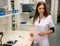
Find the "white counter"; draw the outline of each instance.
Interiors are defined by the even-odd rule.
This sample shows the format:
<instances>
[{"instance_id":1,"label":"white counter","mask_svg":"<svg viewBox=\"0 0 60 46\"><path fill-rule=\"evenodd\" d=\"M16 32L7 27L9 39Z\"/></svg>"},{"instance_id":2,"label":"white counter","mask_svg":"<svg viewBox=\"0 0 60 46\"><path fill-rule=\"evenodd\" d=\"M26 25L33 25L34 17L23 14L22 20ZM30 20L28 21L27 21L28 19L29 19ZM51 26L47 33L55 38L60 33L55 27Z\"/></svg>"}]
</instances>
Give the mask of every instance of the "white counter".
<instances>
[{"instance_id":1,"label":"white counter","mask_svg":"<svg viewBox=\"0 0 60 46\"><path fill-rule=\"evenodd\" d=\"M4 32L4 35L2 41L3 45L5 43L7 43L7 41L19 40L16 42L17 43L12 46L16 46L26 46L24 45L30 46L32 42L32 39L29 34L31 32L27 31L6 31L8 32ZM19 37L20 36L22 37Z\"/></svg>"},{"instance_id":2,"label":"white counter","mask_svg":"<svg viewBox=\"0 0 60 46\"><path fill-rule=\"evenodd\" d=\"M32 39L20 38L17 43L12 46L31 46L32 42Z\"/></svg>"}]
</instances>

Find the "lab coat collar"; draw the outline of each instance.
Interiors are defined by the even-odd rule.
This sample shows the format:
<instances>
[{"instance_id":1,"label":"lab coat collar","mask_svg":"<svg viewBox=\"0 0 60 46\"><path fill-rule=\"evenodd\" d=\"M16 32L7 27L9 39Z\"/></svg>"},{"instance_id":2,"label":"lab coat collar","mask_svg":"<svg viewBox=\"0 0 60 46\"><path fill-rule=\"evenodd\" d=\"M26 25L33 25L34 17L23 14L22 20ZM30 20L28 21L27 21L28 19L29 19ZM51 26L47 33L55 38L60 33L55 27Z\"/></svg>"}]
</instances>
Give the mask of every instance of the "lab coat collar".
<instances>
[{"instance_id":1,"label":"lab coat collar","mask_svg":"<svg viewBox=\"0 0 60 46\"><path fill-rule=\"evenodd\" d=\"M40 21L45 19L46 17L44 15ZM39 18L38 16L38 20L39 22Z\"/></svg>"}]
</instances>

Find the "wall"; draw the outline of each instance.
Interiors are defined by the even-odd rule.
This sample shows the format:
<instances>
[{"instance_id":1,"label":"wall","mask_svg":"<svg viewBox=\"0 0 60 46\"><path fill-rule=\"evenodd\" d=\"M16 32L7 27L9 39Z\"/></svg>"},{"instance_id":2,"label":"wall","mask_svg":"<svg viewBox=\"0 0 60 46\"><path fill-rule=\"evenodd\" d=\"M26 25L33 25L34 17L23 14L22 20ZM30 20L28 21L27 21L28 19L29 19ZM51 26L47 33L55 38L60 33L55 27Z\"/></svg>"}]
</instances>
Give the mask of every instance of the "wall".
<instances>
[{"instance_id":1,"label":"wall","mask_svg":"<svg viewBox=\"0 0 60 46\"><path fill-rule=\"evenodd\" d=\"M0 0L0 6L3 7L7 5L7 0Z\"/></svg>"}]
</instances>

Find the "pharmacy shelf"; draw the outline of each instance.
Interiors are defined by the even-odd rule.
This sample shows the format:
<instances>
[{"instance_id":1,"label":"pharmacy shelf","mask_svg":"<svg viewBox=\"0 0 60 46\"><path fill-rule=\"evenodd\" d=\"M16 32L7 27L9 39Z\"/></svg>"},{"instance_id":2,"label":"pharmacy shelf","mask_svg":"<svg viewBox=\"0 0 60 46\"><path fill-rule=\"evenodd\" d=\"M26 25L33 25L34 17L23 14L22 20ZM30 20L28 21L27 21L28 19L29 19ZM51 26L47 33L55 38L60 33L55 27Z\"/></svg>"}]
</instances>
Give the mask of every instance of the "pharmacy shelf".
<instances>
[{"instance_id":1,"label":"pharmacy shelf","mask_svg":"<svg viewBox=\"0 0 60 46\"><path fill-rule=\"evenodd\" d=\"M24 2L25 3L21 2L20 4L22 5L27 4L31 5L35 5L35 3L29 3L31 2L27 3Z\"/></svg>"},{"instance_id":2,"label":"pharmacy shelf","mask_svg":"<svg viewBox=\"0 0 60 46\"><path fill-rule=\"evenodd\" d=\"M23 12L19 14L23 14L28 15L32 13L29 12Z\"/></svg>"},{"instance_id":3,"label":"pharmacy shelf","mask_svg":"<svg viewBox=\"0 0 60 46\"><path fill-rule=\"evenodd\" d=\"M29 18L31 14L31 12L22 12L22 5L28 5L32 7L34 9L35 9L35 5L36 6L34 1L32 0L24 0L18 1L20 0L16 1L18 0L14 0L15 4L14 5L15 7L14 8L19 10L21 12L19 14L15 15L16 19L16 21L15 19L17 27L16 30L20 30L19 29L23 27L21 26L25 27L23 26L27 26L27 27L32 25L32 23L30 23L30 18ZM19 23L25 21L28 23L24 24ZM18 7L18 5L19 5L19 6Z\"/></svg>"},{"instance_id":4,"label":"pharmacy shelf","mask_svg":"<svg viewBox=\"0 0 60 46\"><path fill-rule=\"evenodd\" d=\"M1 18L8 17L19 13L14 13L16 14L9 14L1 16L0 17Z\"/></svg>"},{"instance_id":5,"label":"pharmacy shelf","mask_svg":"<svg viewBox=\"0 0 60 46\"><path fill-rule=\"evenodd\" d=\"M29 18L31 13L27 12L22 12L24 13L20 13L21 19L20 23L21 22L24 21L28 22L25 24L20 24L23 25L32 25L30 22L30 18Z\"/></svg>"},{"instance_id":6,"label":"pharmacy shelf","mask_svg":"<svg viewBox=\"0 0 60 46\"><path fill-rule=\"evenodd\" d=\"M24 31L29 31L29 29L33 26L32 23L28 22L25 24L20 24L19 27L20 27L19 30Z\"/></svg>"},{"instance_id":7,"label":"pharmacy shelf","mask_svg":"<svg viewBox=\"0 0 60 46\"><path fill-rule=\"evenodd\" d=\"M12 30L12 18L11 20L12 14L6 14L8 15L0 16L0 31L8 31Z\"/></svg>"},{"instance_id":8,"label":"pharmacy shelf","mask_svg":"<svg viewBox=\"0 0 60 46\"><path fill-rule=\"evenodd\" d=\"M16 22L12 22L12 17L13 15L16 16L14 15L19 14L19 11L18 13L12 14L8 14L1 16L0 17L0 31L8 31L12 30L12 24L16 24ZM16 18L15 19L16 21Z\"/></svg>"},{"instance_id":9,"label":"pharmacy shelf","mask_svg":"<svg viewBox=\"0 0 60 46\"><path fill-rule=\"evenodd\" d=\"M3 18L8 17L13 15L11 14L6 15L0 16L0 18Z\"/></svg>"},{"instance_id":10,"label":"pharmacy shelf","mask_svg":"<svg viewBox=\"0 0 60 46\"><path fill-rule=\"evenodd\" d=\"M21 24L19 25L24 25L24 26L28 25L32 25L32 23L28 22L25 24Z\"/></svg>"}]
</instances>

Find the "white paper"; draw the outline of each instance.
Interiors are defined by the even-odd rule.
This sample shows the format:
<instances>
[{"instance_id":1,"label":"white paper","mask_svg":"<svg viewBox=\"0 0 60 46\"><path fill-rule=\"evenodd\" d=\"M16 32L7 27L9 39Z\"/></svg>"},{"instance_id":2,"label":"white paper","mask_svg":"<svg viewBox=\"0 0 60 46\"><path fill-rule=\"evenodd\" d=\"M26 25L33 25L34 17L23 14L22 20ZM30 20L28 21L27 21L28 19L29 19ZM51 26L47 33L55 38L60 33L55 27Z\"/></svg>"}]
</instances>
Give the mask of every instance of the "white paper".
<instances>
[{"instance_id":1,"label":"white paper","mask_svg":"<svg viewBox=\"0 0 60 46\"><path fill-rule=\"evenodd\" d=\"M31 32L34 36L33 37L34 40L41 40L41 37L37 34L40 33L39 28L38 26L34 26L30 28L30 34Z\"/></svg>"}]
</instances>

